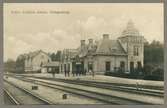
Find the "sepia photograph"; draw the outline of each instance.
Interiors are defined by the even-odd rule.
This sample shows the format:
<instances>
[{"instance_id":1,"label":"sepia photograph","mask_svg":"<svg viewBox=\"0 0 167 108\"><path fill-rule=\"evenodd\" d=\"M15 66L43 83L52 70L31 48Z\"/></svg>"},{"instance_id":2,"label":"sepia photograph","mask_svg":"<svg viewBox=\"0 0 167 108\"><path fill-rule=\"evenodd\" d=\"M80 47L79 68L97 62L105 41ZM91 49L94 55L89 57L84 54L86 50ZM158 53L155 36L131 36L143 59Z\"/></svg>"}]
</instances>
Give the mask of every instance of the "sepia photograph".
<instances>
[{"instance_id":1,"label":"sepia photograph","mask_svg":"<svg viewBox=\"0 0 167 108\"><path fill-rule=\"evenodd\" d=\"M81 105L137 105L164 105L164 30L164 8L163 3L4 3L3 6L3 56L4 67L3 78L3 100L5 105L63 105L67 104L70 105L74 104Z\"/></svg>"}]
</instances>

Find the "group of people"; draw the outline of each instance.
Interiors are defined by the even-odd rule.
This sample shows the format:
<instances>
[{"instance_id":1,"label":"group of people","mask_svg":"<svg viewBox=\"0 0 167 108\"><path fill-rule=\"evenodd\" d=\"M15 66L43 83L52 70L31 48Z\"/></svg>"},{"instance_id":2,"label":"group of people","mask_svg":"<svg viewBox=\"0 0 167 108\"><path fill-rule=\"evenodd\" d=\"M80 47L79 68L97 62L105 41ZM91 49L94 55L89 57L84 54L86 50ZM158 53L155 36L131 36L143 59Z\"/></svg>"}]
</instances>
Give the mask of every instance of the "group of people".
<instances>
[{"instance_id":1,"label":"group of people","mask_svg":"<svg viewBox=\"0 0 167 108\"><path fill-rule=\"evenodd\" d=\"M94 75L94 71L90 70L87 71L86 69L82 70L83 69L77 69L74 71L72 71L72 76L82 76L80 75L85 76L87 74L92 74L93 77ZM64 73L65 77L69 77L70 75L70 71L66 71L65 69Z\"/></svg>"},{"instance_id":2,"label":"group of people","mask_svg":"<svg viewBox=\"0 0 167 108\"><path fill-rule=\"evenodd\" d=\"M93 72L95 71L89 70L87 72L86 68L84 71L77 69L79 70L73 71L72 70L72 74L73 78L75 76L82 76L80 75L85 76L86 74L90 74L89 75L91 74L94 78L95 73ZM64 73L65 77L70 77L70 70L65 70ZM52 72L52 76L55 77L55 73L57 72Z\"/></svg>"}]
</instances>

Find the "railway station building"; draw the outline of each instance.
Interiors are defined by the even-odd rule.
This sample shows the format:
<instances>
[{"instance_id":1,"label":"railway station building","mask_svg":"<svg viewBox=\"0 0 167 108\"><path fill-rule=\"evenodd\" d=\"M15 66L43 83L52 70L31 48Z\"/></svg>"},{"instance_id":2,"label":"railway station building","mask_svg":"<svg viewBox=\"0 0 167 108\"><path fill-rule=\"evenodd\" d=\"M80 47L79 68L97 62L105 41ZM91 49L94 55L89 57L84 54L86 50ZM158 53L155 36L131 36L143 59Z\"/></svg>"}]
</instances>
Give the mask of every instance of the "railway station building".
<instances>
[{"instance_id":1,"label":"railway station building","mask_svg":"<svg viewBox=\"0 0 167 108\"><path fill-rule=\"evenodd\" d=\"M133 73L135 69L139 69L139 68L143 67L143 63L144 55L143 57L144 49L144 38L140 33L135 27L133 22L129 21L126 28L122 31L121 35L115 40L110 39L110 35L108 34L104 34L102 35L102 39L98 41L94 41L93 39L88 39L88 43L87 44L85 40L80 40L80 45L78 48L74 49L65 49L62 54L60 65L60 71L62 72L66 72L73 73L78 72L82 74L90 74L88 73L93 72L96 74L103 74L106 72L116 72L120 71L124 73Z\"/></svg>"}]
</instances>

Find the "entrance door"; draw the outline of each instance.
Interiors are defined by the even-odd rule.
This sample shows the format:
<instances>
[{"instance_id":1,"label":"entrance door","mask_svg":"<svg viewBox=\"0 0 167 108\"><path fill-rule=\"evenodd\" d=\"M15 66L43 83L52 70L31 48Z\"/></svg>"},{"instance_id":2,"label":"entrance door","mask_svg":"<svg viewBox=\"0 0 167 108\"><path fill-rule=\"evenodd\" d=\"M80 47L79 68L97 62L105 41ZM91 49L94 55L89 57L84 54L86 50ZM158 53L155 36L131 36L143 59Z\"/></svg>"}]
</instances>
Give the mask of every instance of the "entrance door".
<instances>
[{"instance_id":1,"label":"entrance door","mask_svg":"<svg viewBox=\"0 0 167 108\"><path fill-rule=\"evenodd\" d=\"M130 62L130 72L133 73L134 71L134 62Z\"/></svg>"},{"instance_id":2,"label":"entrance door","mask_svg":"<svg viewBox=\"0 0 167 108\"><path fill-rule=\"evenodd\" d=\"M76 75L80 75L81 73L81 62L76 62Z\"/></svg>"},{"instance_id":3,"label":"entrance door","mask_svg":"<svg viewBox=\"0 0 167 108\"><path fill-rule=\"evenodd\" d=\"M137 64L137 70L139 75L142 75L142 65L140 61L138 61Z\"/></svg>"},{"instance_id":4,"label":"entrance door","mask_svg":"<svg viewBox=\"0 0 167 108\"><path fill-rule=\"evenodd\" d=\"M106 62L105 65L107 73L108 72L110 71L110 62Z\"/></svg>"},{"instance_id":5,"label":"entrance door","mask_svg":"<svg viewBox=\"0 0 167 108\"><path fill-rule=\"evenodd\" d=\"M93 71L93 64L94 63L90 62L88 64L88 72L91 71Z\"/></svg>"},{"instance_id":6,"label":"entrance door","mask_svg":"<svg viewBox=\"0 0 167 108\"><path fill-rule=\"evenodd\" d=\"M120 63L121 72L125 72L125 63L126 62L122 61Z\"/></svg>"},{"instance_id":7,"label":"entrance door","mask_svg":"<svg viewBox=\"0 0 167 108\"><path fill-rule=\"evenodd\" d=\"M138 60L137 65L138 70L140 70L142 67L140 60L139 62Z\"/></svg>"}]
</instances>

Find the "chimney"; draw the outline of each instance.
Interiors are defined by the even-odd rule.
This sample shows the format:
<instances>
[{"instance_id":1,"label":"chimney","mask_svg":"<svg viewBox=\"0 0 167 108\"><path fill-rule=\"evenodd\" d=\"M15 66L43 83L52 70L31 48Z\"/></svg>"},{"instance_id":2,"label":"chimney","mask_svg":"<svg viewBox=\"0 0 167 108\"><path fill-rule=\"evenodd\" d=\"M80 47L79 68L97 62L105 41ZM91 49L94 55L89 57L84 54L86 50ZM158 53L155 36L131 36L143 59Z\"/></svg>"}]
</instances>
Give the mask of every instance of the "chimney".
<instances>
[{"instance_id":1,"label":"chimney","mask_svg":"<svg viewBox=\"0 0 167 108\"><path fill-rule=\"evenodd\" d=\"M104 40L109 39L109 34L103 34L103 39L106 39Z\"/></svg>"},{"instance_id":2,"label":"chimney","mask_svg":"<svg viewBox=\"0 0 167 108\"><path fill-rule=\"evenodd\" d=\"M85 45L85 40L81 40L81 46Z\"/></svg>"},{"instance_id":3,"label":"chimney","mask_svg":"<svg viewBox=\"0 0 167 108\"><path fill-rule=\"evenodd\" d=\"M89 41L89 44L93 44L93 39L91 38L87 41Z\"/></svg>"}]
</instances>

